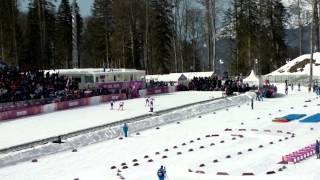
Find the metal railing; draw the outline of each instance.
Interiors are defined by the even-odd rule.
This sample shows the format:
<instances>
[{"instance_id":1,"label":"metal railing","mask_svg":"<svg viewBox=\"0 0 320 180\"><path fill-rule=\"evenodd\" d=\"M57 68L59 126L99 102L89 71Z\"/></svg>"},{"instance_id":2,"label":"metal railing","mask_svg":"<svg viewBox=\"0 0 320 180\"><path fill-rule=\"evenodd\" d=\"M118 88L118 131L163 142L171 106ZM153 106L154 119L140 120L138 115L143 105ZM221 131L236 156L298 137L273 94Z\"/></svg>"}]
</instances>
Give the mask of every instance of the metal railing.
<instances>
[{"instance_id":1,"label":"metal railing","mask_svg":"<svg viewBox=\"0 0 320 180\"><path fill-rule=\"evenodd\" d=\"M130 123L140 121L155 116L159 116L168 113L172 112L179 109L193 106L199 104L204 104L209 102L218 100L226 98L227 97L222 97L218 98L212 99L184 105L175 107L169 109L157 111L155 113L151 114L146 114L130 118L129 118L115 122L109 123L102 125L97 126L76 131L51 137L46 138L39 140L18 145L0 149L0 154L4 154L23 150L33 148L37 146L44 145L51 142L58 140L59 138L64 139L66 139L74 137L81 135L98 131L108 128L117 126L121 125L125 123Z\"/></svg>"}]
</instances>

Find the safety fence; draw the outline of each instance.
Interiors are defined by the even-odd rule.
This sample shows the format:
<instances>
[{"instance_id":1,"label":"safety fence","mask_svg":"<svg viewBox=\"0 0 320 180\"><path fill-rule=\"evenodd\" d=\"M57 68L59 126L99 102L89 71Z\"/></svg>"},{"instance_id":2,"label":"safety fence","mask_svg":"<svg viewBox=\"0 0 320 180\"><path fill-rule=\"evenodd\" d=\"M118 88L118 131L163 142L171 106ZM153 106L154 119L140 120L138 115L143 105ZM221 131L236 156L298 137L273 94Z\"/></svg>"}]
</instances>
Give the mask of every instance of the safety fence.
<instances>
[{"instance_id":1,"label":"safety fence","mask_svg":"<svg viewBox=\"0 0 320 180\"><path fill-rule=\"evenodd\" d=\"M114 101L127 99L127 98L126 94L122 93L124 94L114 94L99 96L89 97L73 100L68 101L56 102L48 104L42 104L30 106L19 106L10 110L4 111L0 113L0 121L6 120L10 120L28 116L48 113L63 110L65 110L78 107L96 105L102 103L108 102L112 100ZM142 90L141 89L139 93L141 97L159 94L167 93L171 92L175 92L176 90L175 86L170 86L172 87L167 87L151 88Z\"/></svg>"}]
</instances>

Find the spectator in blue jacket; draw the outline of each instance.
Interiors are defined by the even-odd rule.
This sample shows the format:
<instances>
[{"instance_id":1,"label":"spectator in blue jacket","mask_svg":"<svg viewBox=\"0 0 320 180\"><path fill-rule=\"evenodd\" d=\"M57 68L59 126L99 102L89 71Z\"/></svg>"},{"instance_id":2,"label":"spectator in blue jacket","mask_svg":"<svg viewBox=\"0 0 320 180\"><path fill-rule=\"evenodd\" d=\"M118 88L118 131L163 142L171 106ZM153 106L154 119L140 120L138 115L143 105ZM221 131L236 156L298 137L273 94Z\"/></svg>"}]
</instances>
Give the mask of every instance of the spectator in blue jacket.
<instances>
[{"instance_id":1,"label":"spectator in blue jacket","mask_svg":"<svg viewBox=\"0 0 320 180\"><path fill-rule=\"evenodd\" d=\"M123 132L125 137L128 137L128 125L125 123L123 127Z\"/></svg>"},{"instance_id":2,"label":"spectator in blue jacket","mask_svg":"<svg viewBox=\"0 0 320 180\"><path fill-rule=\"evenodd\" d=\"M166 176L166 170L164 166L161 166L157 172L157 177L158 175L159 180L164 180Z\"/></svg>"}]
</instances>

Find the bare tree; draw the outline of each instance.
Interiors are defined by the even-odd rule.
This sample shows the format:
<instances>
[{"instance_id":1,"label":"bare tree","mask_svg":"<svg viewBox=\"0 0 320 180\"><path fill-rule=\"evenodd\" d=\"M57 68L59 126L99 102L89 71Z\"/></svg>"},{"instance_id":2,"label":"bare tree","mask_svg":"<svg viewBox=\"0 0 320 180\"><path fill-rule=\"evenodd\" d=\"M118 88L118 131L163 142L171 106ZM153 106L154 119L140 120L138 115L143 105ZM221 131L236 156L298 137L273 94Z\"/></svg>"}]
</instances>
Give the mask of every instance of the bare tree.
<instances>
[{"instance_id":1,"label":"bare tree","mask_svg":"<svg viewBox=\"0 0 320 180\"><path fill-rule=\"evenodd\" d=\"M193 7L188 11L189 21L190 21L189 26L190 30L189 31L189 39L191 40L192 46L192 51L193 49L192 56L192 70L195 71L196 69L197 50L197 46L199 42L199 38L201 33L202 19L202 13L201 9L198 9Z\"/></svg>"},{"instance_id":2,"label":"bare tree","mask_svg":"<svg viewBox=\"0 0 320 180\"><path fill-rule=\"evenodd\" d=\"M136 26L136 22L134 13L133 8L133 4L135 0L130 0L130 8L129 15L130 19L129 23L130 29L130 37L131 51L131 55L132 65L135 65L135 50L134 39Z\"/></svg>"},{"instance_id":3,"label":"bare tree","mask_svg":"<svg viewBox=\"0 0 320 180\"><path fill-rule=\"evenodd\" d=\"M319 4L318 0L314 0L313 9L314 29L315 33L314 31L315 39L314 38L315 42L315 51L318 52L320 51L320 47L319 34L319 20L318 5Z\"/></svg>"},{"instance_id":4,"label":"bare tree","mask_svg":"<svg viewBox=\"0 0 320 180\"><path fill-rule=\"evenodd\" d=\"M12 31L13 41L14 57L14 65L18 66L18 53L17 42L16 27L17 11L16 13L17 9L17 0L13 0L13 5L11 6L12 20Z\"/></svg>"},{"instance_id":5,"label":"bare tree","mask_svg":"<svg viewBox=\"0 0 320 180\"><path fill-rule=\"evenodd\" d=\"M315 8L317 8L315 1L318 1L316 0L312 0L312 15L311 26L311 30L310 34L311 32L310 45L311 54L310 61L310 69L309 80L308 91L311 92L312 85L313 81L313 61L314 45L314 29L315 15L314 17L315 12Z\"/></svg>"},{"instance_id":6,"label":"bare tree","mask_svg":"<svg viewBox=\"0 0 320 180\"><path fill-rule=\"evenodd\" d=\"M183 59L182 46L181 39L183 32L183 24L181 18L182 20L182 15L180 7L181 5L182 0L176 0L176 10L175 15L176 13L176 18L177 28L176 26L177 33L177 37L176 41L177 45L177 52L179 59L179 61L177 59L177 70L179 66L178 62L181 62L180 63L180 67L182 66L181 63L183 64Z\"/></svg>"},{"instance_id":7,"label":"bare tree","mask_svg":"<svg viewBox=\"0 0 320 180\"><path fill-rule=\"evenodd\" d=\"M212 33L213 33L212 38L213 38L212 41L213 45L212 50L213 55L212 53L212 68L213 72L215 72L215 68L216 56L216 0L213 0L211 1L212 5Z\"/></svg>"},{"instance_id":8,"label":"bare tree","mask_svg":"<svg viewBox=\"0 0 320 180\"><path fill-rule=\"evenodd\" d=\"M1 21L0 22L0 38L1 52L1 59L4 59L4 46L3 31L3 25Z\"/></svg>"},{"instance_id":9,"label":"bare tree","mask_svg":"<svg viewBox=\"0 0 320 180\"><path fill-rule=\"evenodd\" d=\"M204 2L203 3L206 9L207 30L208 51L208 61L209 69L215 71L215 67L214 62L215 64L216 48L216 0L204 0Z\"/></svg>"},{"instance_id":10,"label":"bare tree","mask_svg":"<svg viewBox=\"0 0 320 180\"><path fill-rule=\"evenodd\" d=\"M148 70L148 52L149 40L148 42L149 34L149 0L145 0L145 29L144 46L144 65L147 75L149 71Z\"/></svg>"},{"instance_id":11,"label":"bare tree","mask_svg":"<svg viewBox=\"0 0 320 180\"><path fill-rule=\"evenodd\" d=\"M297 4L298 6L298 16L299 32L299 53L301 56L303 52L302 49L302 44L303 32L302 34L303 27L301 17L301 6L300 8L301 4L301 0L298 0Z\"/></svg>"},{"instance_id":12,"label":"bare tree","mask_svg":"<svg viewBox=\"0 0 320 180\"><path fill-rule=\"evenodd\" d=\"M45 54L46 40L46 19L45 8L46 0L37 0L38 12L39 24L40 42L40 47L41 65L43 69L44 67L42 66L44 66L43 62L45 57L44 58Z\"/></svg>"}]
</instances>

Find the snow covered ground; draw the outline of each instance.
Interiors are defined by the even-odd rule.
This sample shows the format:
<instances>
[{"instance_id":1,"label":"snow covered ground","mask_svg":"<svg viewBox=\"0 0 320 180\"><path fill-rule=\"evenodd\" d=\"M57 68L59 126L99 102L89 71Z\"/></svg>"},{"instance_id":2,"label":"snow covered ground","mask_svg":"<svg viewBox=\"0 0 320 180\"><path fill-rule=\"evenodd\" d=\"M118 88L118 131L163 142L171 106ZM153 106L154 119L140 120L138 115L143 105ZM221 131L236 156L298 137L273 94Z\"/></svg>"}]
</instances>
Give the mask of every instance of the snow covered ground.
<instances>
[{"instance_id":1,"label":"snow covered ground","mask_svg":"<svg viewBox=\"0 0 320 180\"><path fill-rule=\"evenodd\" d=\"M115 103L114 108L117 110L110 110L110 104L103 104L89 107L85 107L56 112L37 116L33 116L17 120L0 122L0 130L1 134L0 143L0 149L29 142L72 132L79 130L97 126L126 119L132 117L148 114L149 109L145 105L145 98L139 98L125 101L124 111L118 111L118 102ZM197 92L193 91L191 92L179 92L162 95L153 96L155 99L155 111L165 110L183 105L221 97L223 92Z\"/></svg>"},{"instance_id":2,"label":"snow covered ground","mask_svg":"<svg viewBox=\"0 0 320 180\"><path fill-rule=\"evenodd\" d=\"M287 168L280 172L277 170L284 165L276 164L281 160L281 156L313 143L319 136L320 123L302 124L297 121L281 124L272 122L273 118L280 117L293 113L302 113L310 115L318 112L320 101L313 93L308 93L304 87L301 91L289 91L289 95L272 99L266 99L262 102L255 102L253 111L248 104L222 110L176 123L163 126L158 129L151 129L135 134L131 134L129 138L121 140L115 139L91 145L80 149L76 152L65 152L41 158L36 163L26 162L0 169L0 180L33 180L37 179L50 180L72 180L78 178L82 180L114 180L124 178L128 180L157 180L156 172L160 165L166 166L169 180L190 180L257 179L261 180L266 179L314 180L319 179L320 173L318 169L320 162L313 157L294 165L286 165ZM104 121L96 121L96 124L102 123L112 116L107 113L91 117L87 117L83 112L97 114L98 110L94 111L95 108L100 108L100 112L105 112L106 105L84 108L66 111L60 116L56 113L44 115L52 120L42 125L50 127L54 126L53 120L62 119L63 115L68 117L87 118L87 120L104 119ZM193 93L184 92L187 94L163 96L156 98L156 105L177 106L179 99L189 98L194 99ZM123 116L135 116L136 111L143 113L147 109L133 110L128 101L128 110L121 112ZM23 131L22 121L12 121L19 129L15 130ZM217 172L227 172L230 176L216 176ZM80 122L72 124L82 128L91 124L84 125ZM274 170L277 174L266 176L266 172ZM247 172L254 173L252 177L240 175ZM296 133L295 139L285 132ZM141 102L140 108L143 104L142 100L131 100ZM199 174L194 171L201 171L206 174ZM126 164L127 169L123 168L122 162ZM283 90L283 87L278 87L279 91ZM313 100L310 102L304 102L309 99ZM257 148L262 144L264 148ZM139 166L132 166L137 162ZM29 118L36 119L42 116ZM228 128L233 131L224 131ZM209 98L207 93L204 98ZM237 136L243 134L243 138ZM116 169L110 168L116 165ZM10 139L14 140L13 134ZM217 164L212 162L218 160ZM67 122L63 118L62 122ZM31 126L26 122L26 126ZM275 144L270 144L271 140ZM226 158L229 154L231 158ZM134 158L138 161L133 162ZM239 151L243 153L238 155ZM248 151L251 147L252 151Z\"/></svg>"},{"instance_id":3,"label":"snow covered ground","mask_svg":"<svg viewBox=\"0 0 320 180\"><path fill-rule=\"evenodd\" d=\"M304 54L306 55L302 55L290 61L289 62L278 69L265 76L272 76L283 75L287 76L294 75L300 77L298 76L304 75L308 76L310 73L310 63L309 63L311 56L311 54ZM320 66L319 68L320 60L320 53L318 52L317 52L313 54L313 58L315 61L313 67L313 75L316 76L320 76ZM296 72L290 72L290 69L296 65L297 64L304 61L306 61L306 64L296 69L298 71Z\"/></svg>"}]
</instances>

